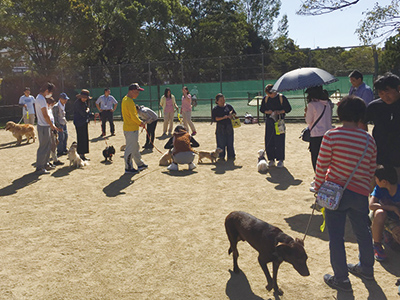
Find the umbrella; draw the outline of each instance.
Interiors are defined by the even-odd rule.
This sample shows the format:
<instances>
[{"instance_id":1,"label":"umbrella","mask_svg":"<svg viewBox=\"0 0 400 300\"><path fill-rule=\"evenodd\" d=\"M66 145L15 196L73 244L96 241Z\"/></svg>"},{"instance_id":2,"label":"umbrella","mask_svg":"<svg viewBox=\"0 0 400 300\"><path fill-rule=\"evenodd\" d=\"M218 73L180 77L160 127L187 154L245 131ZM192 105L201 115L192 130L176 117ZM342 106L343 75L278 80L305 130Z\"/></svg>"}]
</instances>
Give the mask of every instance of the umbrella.
<instances>
[{"instance_id":1,"label":"umbrella","mask_svg":"<svg viewBox=\"0 0 400 300\"><path fill-rule=\"evenodd\" d=\"M281 76L273 86L272 90L279 92L284 91L295 90L299 90L311 87L329 84L338 81L338 79L329 73L322 69L316 68L306 67L308 68L301 68L290 71Z\"/></svg>"}]
</instances>

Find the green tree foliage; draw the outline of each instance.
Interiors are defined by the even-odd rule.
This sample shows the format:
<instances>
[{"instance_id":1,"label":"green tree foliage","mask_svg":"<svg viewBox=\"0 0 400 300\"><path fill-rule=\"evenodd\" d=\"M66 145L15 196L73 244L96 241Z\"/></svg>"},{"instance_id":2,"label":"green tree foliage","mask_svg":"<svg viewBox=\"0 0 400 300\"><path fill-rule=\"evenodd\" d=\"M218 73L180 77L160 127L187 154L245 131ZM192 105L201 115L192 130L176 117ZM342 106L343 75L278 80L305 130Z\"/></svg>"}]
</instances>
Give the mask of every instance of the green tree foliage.
<instances>
[{"instance_id":1,"label":"green tree foliage","mask_svg":"<svg viewBox=\"0 0 400 300\"><path fill-rule=\"evenodd\" d=\"M392 37L391 37L386 41L385 46L385 50L383 54L382 55L382 65L381 67L383 72L388 71L390 71L399 75L400 75L400 34L397 35Z\"/></svg>"}]
</instances>

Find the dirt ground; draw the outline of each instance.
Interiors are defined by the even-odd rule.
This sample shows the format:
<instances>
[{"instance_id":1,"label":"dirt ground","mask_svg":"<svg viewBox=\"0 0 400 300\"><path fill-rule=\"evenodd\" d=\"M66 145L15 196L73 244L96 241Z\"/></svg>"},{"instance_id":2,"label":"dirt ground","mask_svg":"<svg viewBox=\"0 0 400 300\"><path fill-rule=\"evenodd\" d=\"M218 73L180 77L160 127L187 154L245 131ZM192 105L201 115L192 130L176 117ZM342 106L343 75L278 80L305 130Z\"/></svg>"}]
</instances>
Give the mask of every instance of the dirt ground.
<instances>
[{"instance_id":1,"label":"dirt ground","mask_svg":"<svg viewBox=\"0 0 400 300\"><path fill-rule=\"evenodd\" d=\"M365 281L350 275L354 293L341 293L331 289L322 280L323 275L332 272L329 260L328 235L319 231L323 216L318 212L314 215L305 244L311 276L301 277L289 263L283 263L279 269L278 282L284 293L280 298L265 289L266 280L257 260L257 252L246 243L239 242L239 265L243 272L239 274L232 273L232 256L227 255L229 245L224 226L224 219L233 210L243 210L277 226L293 237L303 238L314 198L308 187L313 175L307 144L297 138L304 124L287 124L285 169L272 168L267 174L257 173L257 151L263 148L264 125L245 125L235 130L235 146L237 158L234 163L200 164L194 171L188 171L185 165L181 171L171 173L158 165L160 154L156 151L143 153L143 158L150 168L133 177L124 175L123 153L119 149L124 143L122 122L116 122L117 136L109 138L108 143L118 148L113 163L102 163L105 142L99 138L100 124L89 124L90 134L90 165L82 169L71 169L65 155L60 159L67 164L46 175L38 176L33 172L38 143L16 146L13 136L4 130L0 130L0 166L3 173L0 179L0 299L220 299L243 300L280 299L398 299L395 282L400 273L400 254L389 250L388 262L375 264L375 282ZM215 146L215 124L197 123L199 150L212 150ZM356 264L358 255L357 244L349 228L346 233L346 247L348 262ZM161 149L167 140L159 139L163 126L159 123L156 132L156 146ZM75 130L71 121L68 125L70 135L68 144L75 140ZM140 144L144 145L145 133L140 135Z\"/></svg>"}]
</instances>

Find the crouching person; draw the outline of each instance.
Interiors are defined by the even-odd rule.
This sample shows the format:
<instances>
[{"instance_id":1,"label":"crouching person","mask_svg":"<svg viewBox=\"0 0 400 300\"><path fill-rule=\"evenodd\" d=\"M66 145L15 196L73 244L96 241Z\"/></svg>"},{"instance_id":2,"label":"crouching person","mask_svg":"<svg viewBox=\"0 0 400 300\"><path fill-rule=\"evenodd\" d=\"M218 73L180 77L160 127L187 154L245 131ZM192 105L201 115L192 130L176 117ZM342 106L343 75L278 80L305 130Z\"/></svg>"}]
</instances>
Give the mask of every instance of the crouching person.
<instances>
[{"instance_id":1,"label":"crouching person","mask_svg":"<svg viewBox=\"0 0 400 300\"><path fill-rule=\"evenodd\" d=\"M179 169L177 164L189 164L189 170L193 170L196 166L193 162L195 156L195 152L193 151L192 147L199 147L198 142L188 133L186 128L179 124L175 129L172 137L168 141L164 147L166 149L172 149L172 158L173 162L166 169L174 171Z\"/></svg>"}]
</instances>

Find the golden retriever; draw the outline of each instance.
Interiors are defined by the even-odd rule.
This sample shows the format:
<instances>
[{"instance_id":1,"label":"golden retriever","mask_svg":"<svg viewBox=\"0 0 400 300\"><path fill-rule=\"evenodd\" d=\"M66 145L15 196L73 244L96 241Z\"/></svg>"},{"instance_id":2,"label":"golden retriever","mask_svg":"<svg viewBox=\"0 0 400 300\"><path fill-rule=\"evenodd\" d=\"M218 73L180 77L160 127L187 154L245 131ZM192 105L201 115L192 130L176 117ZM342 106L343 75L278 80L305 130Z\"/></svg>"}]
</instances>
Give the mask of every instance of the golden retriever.
<instances>
[{"instance_id":1,"label":"golden retriever","mask_svg":"<svg viewBox=\"0 0 400 300\"><path fill-rule=\"evenodd\" d=\"M27 139L27 143L29 143L29 140L33 138L33 142L35 142L35 137L34 126L30 124L16 124L14 121L10 121L6 123L5 131L6 130L7 132L7 130L11 131L13 135L17 140L17 145L20 145L24 134Z\"/></svg>"},{"instance_id":2,"label":"golden retriever","mask_svg":"<svg viewBox=\"0 0 400 300\"><path fill-rule=\"evenodd\" d=\"M168 166L172 163L172 159L171 150L168 150L168 151L164 153L161 157L159 161L159 165L162 166Z\"/></svg>"},{"instance_id":3,"label":"golden retriever","mask_svg":"<svg viewBox=\"0 0 400 300\"><path fill-rule=\"evenodd\" d=\"M202 159L205 158L206 158L210 159L212 163L216 162L217 159L219 155L223 150L221 148L217 148L213 151L198 151L198 163L202 163Z\"/></svg>"}]
</instances>

